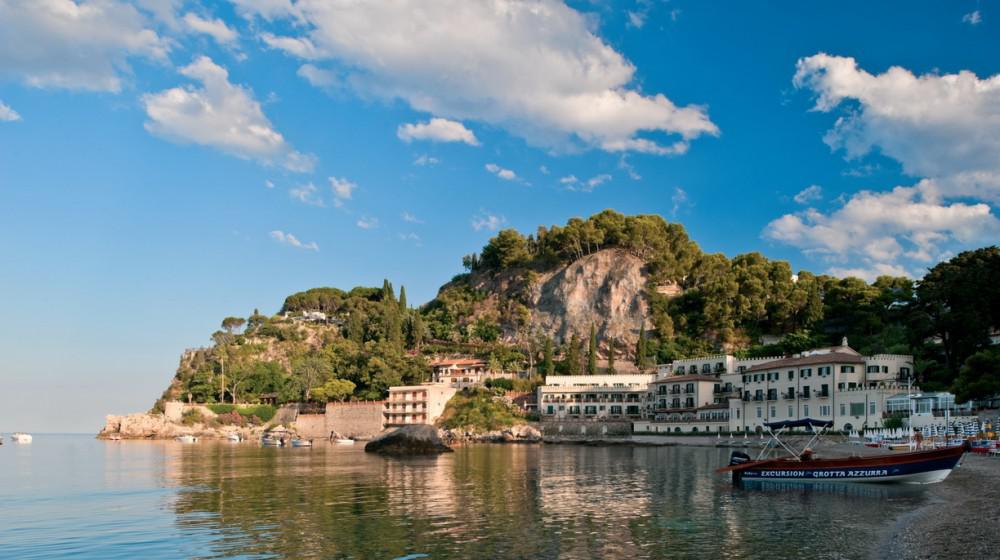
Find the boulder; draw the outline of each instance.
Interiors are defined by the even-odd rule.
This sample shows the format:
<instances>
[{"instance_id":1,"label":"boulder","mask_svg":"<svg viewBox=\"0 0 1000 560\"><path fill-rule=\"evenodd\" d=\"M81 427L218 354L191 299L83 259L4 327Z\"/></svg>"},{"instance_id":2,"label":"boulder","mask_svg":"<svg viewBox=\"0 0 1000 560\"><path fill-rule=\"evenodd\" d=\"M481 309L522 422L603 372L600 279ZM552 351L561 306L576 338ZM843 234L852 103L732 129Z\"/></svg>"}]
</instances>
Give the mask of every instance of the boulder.
<instances>
[{"instance_id":1,"label":"boulder","mask_svg":"<svg viewBox=\"0 0 1000 560\"><path fill-rule=\"evenodd\" d=\"M444 444L433 426L420 424L422 425L410 425L384 431L365 445L365 452L397 456L427 455L454 451Z\"/></svg>"},{"instance_id":2,"label":"boulder","mask_svg":"<svg viewBox=\"0 0 1000 560\"><path fill-rule=\"evenodd\" d=\"M536 428L527 424L523 424L519 425L515 425L504 431L504 439L507 441L534 442L538 442L542 440L542 433Z\"/></svg>"}]
</instances>

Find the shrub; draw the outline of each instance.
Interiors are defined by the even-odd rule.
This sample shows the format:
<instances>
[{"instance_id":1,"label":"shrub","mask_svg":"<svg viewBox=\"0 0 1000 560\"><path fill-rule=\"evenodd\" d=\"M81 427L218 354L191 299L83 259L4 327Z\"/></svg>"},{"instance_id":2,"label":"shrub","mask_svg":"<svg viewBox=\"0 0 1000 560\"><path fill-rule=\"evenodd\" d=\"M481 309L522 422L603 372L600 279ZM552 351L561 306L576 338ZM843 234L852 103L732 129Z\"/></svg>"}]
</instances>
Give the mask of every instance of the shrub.
<instances>
[{"instance_id":1,"label":"shrub","mask_svg":"<svg viewBox=\"0 0 1000 560\"><path fill-rule=\"evenodd\" d=\"M229 413L235 410L235 406L231 404L210 404L206 407L216 414L221 415Z\"/></svg>"},{"instance_id":2,"label":"shrub","mask_svg":"<svg viewBox=\"0 0 1000 560\"><path fill-rule=\"evenodd\" d=\"M498 388L506 390L513 390L514 386L514 382L510 379L502 378L497 378L493 379L487 379L485 383L486 387L493 388Z\"/></svg>"},{"instance_id":3,"label":"shrub","mask_svg":"<svg viewBox=\"0 0 1000 560\"><path fill-rule=\"evenodd\" d=\"M227 425L244 426L247 422L246 418L235 410L223 413L218 415L216 419L221 425Z\"/></svg>"},{"instance_id":4,"label":"shrub","mask_svg":"<svg viewBox=\"0 0 1000 560\"><path fill-rule=\"evenodd\" d=\"M262 424L271 420L275 415L277 411L276 406L261 404L262 405L236 406L232 404L212 404L207 406L207 408L218 415L222 416L232 414L240 415L245 421L256 416Z\"/></svg>"},{"instance_id":5,"label":"shrub","mask_svg":"<svg viewBox=\"0 0 1000 560\"><path fill-rule=\"evenodd\" d=\"M200 423L204 423L204 418L201 412L197 409L190 409L183 412L182 415L181 423L186 426L191 426Z\"/></svg>"}]
</instances>

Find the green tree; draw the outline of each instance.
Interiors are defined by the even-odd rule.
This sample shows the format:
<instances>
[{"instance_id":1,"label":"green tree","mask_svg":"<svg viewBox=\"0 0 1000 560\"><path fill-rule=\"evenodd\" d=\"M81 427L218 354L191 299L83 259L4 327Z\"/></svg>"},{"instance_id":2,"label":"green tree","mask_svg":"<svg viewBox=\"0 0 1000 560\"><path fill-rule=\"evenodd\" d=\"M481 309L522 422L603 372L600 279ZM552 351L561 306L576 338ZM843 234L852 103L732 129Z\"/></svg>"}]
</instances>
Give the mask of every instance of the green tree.
<instances>
[{"instance_id":1,"label":"green tree","mask_svg":"<svg viewBox=\"0 0 1000 560\"><path fill-rule=\"evenodd\" d=\"M587 371L588 375L596 375L597 371L597 348L596 327L592 322L590 332L588 348Z\"/></svg>"},{"instance_id":2,"label":"green tree","mask_svg":"<svg viewBox=\"0 0 1000 560\"><path fill-rule=\"evenodd\" d=\"M399 306L400 312L404 313L408 310L405 286L401 286L399 296Z\"/></svg>"},{"instance_id":3,"label":"green tree","mask_svg":"<svg viewBox=\"0 0 1000 560\"><path fill-rule=\"evenodd\" d=\"M610 337L608 340L608 352L607 369L607 373L612 375L617 373L615 367L615 361L616 345L614 337Z\"/></svg>"},{"instance_id":4,"label":"green tree","mask_svg":"<svg viewBox=\"0 0 1000 560\"><path fill-rule=\"evenodd\" d=\"M354 393L356 386L353 382L342 379L331 379L315 389L314 394L315 399L322 402L343 401L349 397Z\"/></svg>"},{"instance_id":5,"label":"green tree","mask_svg":"<svg viewBox=\"0 0 1000 560\"><path fill-rule=\"evenodd\" d=\"M305 400L308 401L312 399L312 389L322 384L334 374L330 363L321 357L317 356L307 356L293 363L292 368L292 374L297 378L303 389Z\"/></svg>"},{"instance_id":6,"label":"green tree","mask_svg":"<svg viewBox=\"0 0 1000 560\"><path fill-rule=\"evenodd\" d=\"M994 346L988 349L978 352L968 357L960 370L959 375L954 384L954 390L958 401L963 402L968 400L994 397L1000 394L1000 347Z\"/></svg>"},{"instance_id":7,"label":"green tree","mask_svg":"<svg viewBox=\"0 0 1000 560\"><path fill-rule=\"evenodd\" d=\"M226 317L222 322L221 326L227 333L232 334L236 331L240 330L246 323L245 319L238 317Z\"/></svg>"},{"instance_id":8,"label":"green tree","mask_svg":"<svg viewBox=\"0 0 1000 560\"><path fill-rule=\"evenodd\" d=\"M565 370L567 375L581 375L581 342L578 336L574 333L565 350L564 355L564 362Z\"/></svg>"},{"instance_id":9,"label":"green tree","mask_svg":"<svg viewBox=\"0 0 1000 560\"><path fill-rule=\"evenodd\" d=\"M554 375L555 371L555 365L553 357L553 343L551 337L546 337L544 342L542 368L543 375L548 376Z\"/></svg>"},{"instance_id":10,"label":"green tree","mask_svg":"<svg viewBox=\"0 0 1000 560\"><path fill-rule=\"evenodd\" d=\"M527 239L514 229L504 229L491 239L483 249L479 260L481 265L491 269L500 269L524 265L528 263L530 256L528 250Z\"/></svg>"}]
</instances>

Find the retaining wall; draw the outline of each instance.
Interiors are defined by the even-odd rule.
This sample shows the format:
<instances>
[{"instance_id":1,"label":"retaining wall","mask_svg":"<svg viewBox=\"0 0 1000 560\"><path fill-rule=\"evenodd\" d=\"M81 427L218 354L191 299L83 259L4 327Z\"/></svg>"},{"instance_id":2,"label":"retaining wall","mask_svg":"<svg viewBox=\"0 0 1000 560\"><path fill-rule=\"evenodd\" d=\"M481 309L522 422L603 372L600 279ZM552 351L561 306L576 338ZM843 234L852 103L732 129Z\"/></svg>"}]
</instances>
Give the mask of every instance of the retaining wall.
<instances>
[{"instance_id":1,"label":"retaining wall","mask_svg":"<svg viewBox=\"0 0 1000 560\"><path fill-rule=\"evenodd\" d=\"M630 437L632 433L632 423L627 421L618 422L610 421L605 422L585 421L560 421L542 421L539 426L544 438L558 438L571 439L575 438L586 439L619 438Z\"/></svg>"}]
</instances>

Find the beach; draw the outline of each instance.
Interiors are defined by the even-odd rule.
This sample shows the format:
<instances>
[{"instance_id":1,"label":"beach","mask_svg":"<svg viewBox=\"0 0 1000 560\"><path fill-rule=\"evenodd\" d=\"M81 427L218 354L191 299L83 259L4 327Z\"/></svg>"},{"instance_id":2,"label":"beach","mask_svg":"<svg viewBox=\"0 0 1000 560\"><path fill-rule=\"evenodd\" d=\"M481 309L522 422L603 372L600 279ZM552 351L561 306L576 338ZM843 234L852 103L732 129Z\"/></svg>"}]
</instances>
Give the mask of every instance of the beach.
<instances>
[{"instance_id":1,"label":"beach","mask_svg":"<svg viewBox=\"0 0 1000 560\"><path fill-rule=\"evenodd\" d=\"M997 524L1000 520L1000 485L995 484L1000 478L1000 459L970 453L944 482L928 486L928 504L915 511L902 515L891 528L874 553L874 558L915 559L956 558L984 558L997 557L995 538Z\"/></svg>"}]
</instances>

